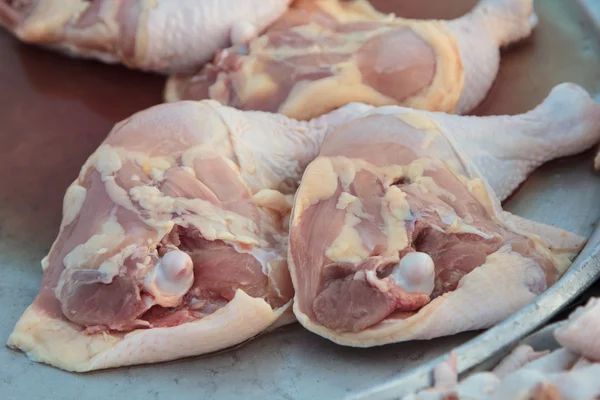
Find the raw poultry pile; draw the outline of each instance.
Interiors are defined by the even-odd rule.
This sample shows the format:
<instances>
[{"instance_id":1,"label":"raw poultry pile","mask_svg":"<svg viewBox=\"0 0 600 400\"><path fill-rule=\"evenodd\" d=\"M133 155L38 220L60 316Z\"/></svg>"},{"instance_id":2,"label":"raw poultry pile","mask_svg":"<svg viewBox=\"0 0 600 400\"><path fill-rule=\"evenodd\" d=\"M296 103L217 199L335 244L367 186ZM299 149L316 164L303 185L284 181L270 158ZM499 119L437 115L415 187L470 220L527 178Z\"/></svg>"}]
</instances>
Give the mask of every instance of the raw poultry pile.
<instances>
[{"instance_id":1,"label":"raw poultry pile","mask_svg":"<svg viewBox=\"0 0 600 400\"><path fill-rule=\"evenodd\" d=\"M76 55L171 74L164 94L170 102L144 110L117 124L66 191L60 232L43 264L44 276L39 294L18 322L7 344L25 351L31 359L76 372L177 359L227 348L297 319L307 329L342 345L365 347L416 339L426 339L493 326L532 301L562 276L586 242L586 238L504 212L500 205L535 168L554 158L580 153L600 141L600 108L582 87L567 83L556 86L536 108L517 116L466 117L458 115L472 110L487 94L499 69L499 48L530 35L537 22L531 0L484 0L469 14L453 21L416 21L378 13L364 0L232 1L0 0L0 22L22 40Z\"/></svg>"},{"instance_id":2,"label":"raw poultry pile","mask_svg":"<svg viewBox=\"0 0 600 400\"><path fill-rule=\"evenodd\" d=\"M456 356L453 352L449 359L437 366L434 372L435 386L426 390L403 397L402 400L432 400L457 399L482 400L486 399L501 400L520 400L533 399L564 400L597 399L600 393L600 381L598 377L600 370L600 348L597 342L599 330L597 321L600 317L600 300L592 297L585 306L577 309L565 323L561 323L552 334L560 346L556 349L542 349L538 352L528 345L519 345L491 371L474 373L459 382L456 373Z\"/></svg>"}]
</instances>

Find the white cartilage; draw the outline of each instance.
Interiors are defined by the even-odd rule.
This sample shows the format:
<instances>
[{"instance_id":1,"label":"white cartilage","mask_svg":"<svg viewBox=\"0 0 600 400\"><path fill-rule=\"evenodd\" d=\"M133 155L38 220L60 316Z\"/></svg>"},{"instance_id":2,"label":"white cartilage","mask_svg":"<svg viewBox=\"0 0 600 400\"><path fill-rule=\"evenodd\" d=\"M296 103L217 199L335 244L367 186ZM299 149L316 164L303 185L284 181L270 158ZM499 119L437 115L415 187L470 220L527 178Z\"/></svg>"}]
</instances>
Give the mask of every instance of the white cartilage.
<instances>
[{"instance_id":1,"label":"white cartilage","mask_svg":"<svg viewBox=\"0 0 600 400\"><path fill-rule=\"evenodd\" d=\"M164 307L173 307L178 305L182 298L190 289L194 281L193 262L188 254L179 250L175 250L165 254L162 259L158 262L153 270L147 277L145 283L145 288L154 298L154 303Z\"/></svg>"},{"instance_id":2,"label":"white cartilage","mask_svg":"<svg viewBox=\"0 0 600 400\"><path fill-rule=\"evenodd\" d=\"M433 291L434 287L435 267L434 262L428 254L420 252L414 252L406 255L402 258L398 264L394 267L390 276L398 286L409 293L418 292L430 295Z\"/></svg>"}]
</instances>

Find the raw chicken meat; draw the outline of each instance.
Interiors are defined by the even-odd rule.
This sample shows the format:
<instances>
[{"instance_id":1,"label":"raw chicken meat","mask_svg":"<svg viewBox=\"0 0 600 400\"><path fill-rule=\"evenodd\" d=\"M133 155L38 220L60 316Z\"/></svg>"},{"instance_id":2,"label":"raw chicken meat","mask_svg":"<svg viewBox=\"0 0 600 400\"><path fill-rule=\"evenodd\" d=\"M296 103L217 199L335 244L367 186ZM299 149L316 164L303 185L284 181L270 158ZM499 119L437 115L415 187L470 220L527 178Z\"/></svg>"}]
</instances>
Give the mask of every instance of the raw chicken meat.
<instances>
[{"instance_id":1,"label":"raw chicken meat","mask_svg":"<svg viewBox=\"0 0 600 400\"><path fill-rule=\"evenodd\" d=\"M217 50L235 44L245 43L256 35L285 12L292 0L85 0L0 0L0 24L24 42L39 44L56 49L70 55L96 59L109 63L120 62L130 67L163 73L191 73L213 57Z\"/></svg>"},{"instance_id":2,"label":"raw chicken meat","mask_svg":"<svg viewBox=\"0 0 600 400\"><path fill-rule=\"evenodd\" d=\"M565 323L561 323L554 331L554 337L564 347L551 351L536 351L529 345L519 345L497 366L491 371L472 374L458 383L456 363L456 355L454 351L447 360L439 364L434 371L434 387L403 397L403 400L442 400L451 398L458 400L526 400L530 399L573 400L586 400L595 399L600 396L600 381L596 378L600 372L600 363L596 333L600 316L600 299L591 297L586 306L575 311Z\"/></svg>"},{"instance_id":3,"label":"raw chicken meat","mask_svg":"<svg viewBox=\"0 0 600 400\"><path fill-rule=\"evenodd\" d=\"M290 307L293 291L286 262L288 237L287 233L292 197L306 165L316 157L330 122L347 118L342 110L312 122L299 122L279 115L235 110L210 101L160 105L138 113L118 124L82 168L79 176L65 192L61 230L43 263L44 275L39 295L18 322L8 341L8 345L25 351L31 359L73 371L86 371L117 366L164 361L211 352L238 344L266 330L294 320Z\"/></svg>"},{"instance_id":4,"label":"raw chicken meat","mask_svg":"<svg viewBox=\"0 0 600 400\"><path fill-rule=\"evenodd\" d=\"M374 109L369 105L353 103L309 122L298 121L276 114L235 110L211 100L160 105L141 112L118 124L85 165L65 194L62 225L48 256L43 260L44 276L39 294L20 319L7 343L26 352L31 359L76 372L133 364L157 362L206 353L236 345L264 331L294 321L291 306L293 288L287 266L288 227L293 197L306 166L317 157L324 141L334 129L366 112L404 114L405 122L429 128L428 115L397 107ZM500 141L490 136L494 120L431 114L431 119L444 122L455 131L465 127L463 138L471 134L472 147L462 146L471 157L482 153L478 146L490 138L492 145L502 144L506 158L498 159L496 153L489 153L488 164L506 172L489 177L495 190L508 194L531 169L550 158L582 151L600 138L599 113L582 89L566 85L557 88L537 111L506 120L506 135L516 141ZM502 213L503 218L528 230L537 230L558 252L576 252L584 239ZM390 143L374 137L379 128L361 133L374 152L370 156L386 163L384 148ZM449 159L458 148L443 147L443 135L433 130L412 132L425 135L431 150L445 148ZM535 292L545 289L532 259L527 278ZM311 188L319 192L312 176L319 161L314 164L297 199L306 199ZM556 254L557 263L543 263L549 270L568 267L568 258ZM351 124L339 130L323 151L328 152ZM474 242L468 238L455 246L456 252L469 250ZM485 196L485 187L471 179L476 194ZM296 220L307 221L296 202ZM520 154L522 148L530 149L530 159L525 160ZM512 270L514 280L523 280L522 271ZM456 212L460 214L478 204L474 201ZM516 310L518 301L507 301L507 309ZM441 200L431 196L423 198L437 206ZM403 132L389 132L400 141L405 139ZM496 223L483 219L486 229ZM428 257L418 255L413 261L420 262ZM358 136L348 133L348 140L356 141ZM542 249L541 239L530 239ZM498 317L494 314L483 318L483 322ZM548 126L555 126L559 130L542 131ZM330 231L326 226L316 237Z\"/></svg>"},{"instance_id":5,"label":"raw chicken meat","mask_svg":"<svg viewBox=\"0 0 600 400\"><path fill-rule=\"evenodd\" d=\"M212 64L207 64L196 76L171 76L165 89L166 101L210 99L241 109L277 112L298 119L310 119L351 102L362 102L374 105L401 105L414 108L452 113L466 113L486 97L498 71L500 55L499 48L528 36L537 23L532 0L483 0L471 13L452 21L402 19L380 13L373 9L366 0L343 2L339 0L300 0L263 35L244 45L236 46L219 52Z\"/></svg>"},{"instance_id":6,"label":"raw chicken meat","mask_svg":"<svg viewBox=\"0 0 600 400\"><path fill-rule=\"evenodd\" d=\"M339 344L366 347L415 339L428 339L492 326L523 307L559 279L586 240L576 235L503 212L500 204L536 167L553 158L576 153L592 146L600 137L600 108L582 88L572 84L563 84L555 88L540 106L521 116L467 117L421 111L394 106L376 108L363 105L352 121L336 129L325 142L318 158L307 167L295 199L290 225L289 266L295 290L294 313L304 327Z\"/></svg>"},{"instance_id":7,"label":"raw chicken meat","mask_svg":"<svg viewBox=\"0 0 600 400\"><path fill-rule=\"evenodd\" d=\"M591 298L588 302L585 307L578 308L569 318L569 323L558 328L555 332L555 336L559 344L574 353L581 355L585 355L588 359L600 362L600 342L598 341L600 330L600 299L596 298Z\"/></svg>"}]
</instances>

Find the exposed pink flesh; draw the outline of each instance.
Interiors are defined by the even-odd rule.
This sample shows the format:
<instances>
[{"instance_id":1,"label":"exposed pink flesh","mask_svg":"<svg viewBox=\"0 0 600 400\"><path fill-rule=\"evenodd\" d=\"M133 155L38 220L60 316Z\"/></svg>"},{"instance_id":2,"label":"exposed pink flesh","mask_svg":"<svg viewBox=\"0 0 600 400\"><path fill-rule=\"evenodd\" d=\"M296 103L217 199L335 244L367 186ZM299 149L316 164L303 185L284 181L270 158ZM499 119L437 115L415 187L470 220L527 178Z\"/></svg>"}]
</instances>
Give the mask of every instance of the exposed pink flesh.
<instances>
[{"instance_id":1,"label":"exposed pink flesh","mask_svg":"<svg viewBox=\"0 0 600 400\"><path fill-rule=\"evenodd\" d=\"M355 279L352 273L342 278L329 280L323 290L315 299L313 303L313 310L318 321L329 328L340 331L360 331L379 322L396 310L407 312L416 311L429 302L429 296L425 294L411 294L391 285L388 292L383 292L363 279ZM370 270L377 271L378 258L374 257L358 267L365 271Z\"/></svg>"},{"instance_id":2,"label":"exposed pink flesh","mask_svg":"<svg viewBox=\"0 0 600 400\"><path fill-rule=\"evenodd\" d=\"M363 77L363 81L371 87L381 93L400 102L424 88L432 82L435 71L435 54L428 44L409 29L398 29L375 37L364 44L357 54L358 65Z\"/></svg>"},{"instance_id":3,"label":"exposed pink flesh","mask_svg":"<svg viewBox=\"0 0 600 400\"><path fill-rule=\"evenodd\" d=\"M268 279L262 272L260 263L251 255L238 253L234 248L224 243L216 241L212 242L205 240L198 234L191 234L187 233L182 236L180 248L189 253L194 263L194 269L195 281L192 292L194 294L202 294L211 298L231 300L236 290L240 288L253 297L264 297L268 295Z\"/></svg>"},{"instance_id":4,"label":"exposed pink flesh","mask_svg":"<svg viewBox=\"0 0 600 400\"><path fill-rule=\"evenodd\" d=\"M144 314L144 319L148 321L152 321L152 327L171 327L180 325L184 323L191 322L198 320L199 315L192 312L185 308L174 310L167 309L159 306L155 306L149 310Z\"/></svg>"},{"instance_id":5,"label":"exposed pink flesh","mask_svg":"<svg viewBox=\"0 0 600 400\"><path fill-rule=\"evenodd\" d=\"M65 316L72 321L84 326L104 326L110 329L119 330L131 329L135 327L135 319L144 312L147 308L141 300L140 292L135 281L126 275L115 277L112 281L106 280L106 276L98 271L86 270L82 271L70 271L61 293L62 309Z\"/></svg>"},{"instance_id":6,"label":"exposed pink flesh","mask_svg":"<svg viewBox=\"0 0 600 400\"><path fill-rule=\"evenodd\" d=\"M97 172L93 172L88 175L85 183L88 188L88 192L80 213L84 215L94 215L98 218L89 218L85 220L79 218L71 224L65 227L54 246L55 250L49 256L49 266L45 272L42 283L40 292L34 304L44 310L53 317L58 318L62 317L61 303L56 297L54 292L63 270L63 259L78 245L85 242L99 230L99 219L111 213L112 203L106 192ZM99 257L98 262L108 258L109 254ZM67 311L67 315L73 313Z\"/></svg>"},{"instance_id":7,"label":"exposed pink flesh","mask_svg":"<svg viewBox=\"0 0 600 400\"><path fill-rule=\"evenodd\" d=\"M293 296L288 274L277 272L277 267L285 271L280 261L272 260L273 273L267 277L262 264L252 255L246 252L253 248L249 245L239 244L237 248L218 240L209 241L193 226L184 227L176 225L166 237L158 237L158 232L140 218L147 213L140 203L132 201L136 211L128 210L107 193L106 183L94 165L76 182L87 190L85 199L75 219L63 227L49 256L41 290L34 305L55 318L66 318L89 332L104 330L127 331L136 328L170 326L201 318L226 305L233 297L237 289L241 289L251 296L262 298L274 307L280 307ZM250 191L232 165L223 157L195 159L190 171L176 165L169 167L155 187L164 195L173 198L204 200L219 209L234 213L258 224L270 224L276 230L281 228L280 216L268 214L253 202ZM144 284L148 269L154 267L165 254L176 248L189 254L194 264L194 284L176 307L166 308L152 303L153 295L145 291ZM153 127L154 131L141 134L115 132L106 140L110 145L143 153L147 158L180 152L202 138L202 132L193 124L187 138L183 128L178 128L178 136L161 144L161 127ZM104 225L111 218L126 232L122 242L115 244L83 261L78 257L75 267L65 269L65 257L78 246L87 243L92 236L101 233ZM114 177L115 185L130 193L131 188L150 183L150 173L130 160L122 160L122 165ZM136 245L134 253L121 261L117 271L102 271L102 263L130 245ZM266 253L281 251L271 235L266 233L262 237ZM168 123L163 128L170 132ZM148 244L158 242L158 246Z\"/></svg>"},{"instance_id":8,"label":"exposed pink flesh","mask_svg":"<svg viewBox=\"0 0 600 400\"><path fill-rule=\"evenodd\" d=\"M383 220L382 199L388 190L381 177L362 169L355 177L347 192L358 198L366 216L355 227L370 256L358 264L338 265L324 254L343 227L345 211L335 208L343 191L340 182L334 195L311 206L304 210L297 225L290 232L290 253L294 263L297 285L297 305L308 317L333 330L340 331L361 331L393 315L410 315L429 302L430 297L421 293L408 293L385 281L394 265L384 261L380 256L387 247L387 236L379 229ZM532 240L511 231L497 222L459 179L445 164L434 161L422 176L431 178L441 191L427 190L405 178L392 184L405 194L411 216L405 221L409 245L400 251L400 257L415 250L429 254L435 265L435 287L432 298L456 289L461 278L485 262L487 256L509 243L514 251L535 259L545 271L546 282L537 283L529 289L538 295L556 280L556 271L552 263L536 252ZM428 157L428 153L423 149L402 144L403 133L408 137L420 135L413 128L393 116L375 116L365 118L343 126L328 139L321 152L321 157L345 157L365 160L377 166L407 165L419 158ZM438 213L445 211L453 213L483 234L439 232L447 229L452 221L444 221ZM372 283L359 272L374 271L386 289ZM391 132L398 136L398 141L391 142L377 137L385 137ZM355 141L359 137L371 139ZM310 167L303 180L311 173Z\"/></svg>"},{"instance_id":9,"label":"exposed pink flesh","mask_svg":"<svg viewBox=\"0 0 600 400\"><path fill-rule=\"evenodd\" d=\"M371 286L365 280L355 280L351 274L343 278L331 281L325 289L314 299L313 308L317 320L331 329L347 331L359 331L372 325L382 320L396 308L395 300Z\"/></svg>"},{"instance_id":10,"label":"exposed pink flesh","mask_svg":"<svg viewBox=\"0 0 600 400\"><path fill-rule=\"evenodd\" d=\"M227 105L246 110L279 111L292 92L299 93L309 83L335 76L339 67L346 63L353 63L360 72L364 83L380 93L393 99L400 103L431 84L436 70L436 56L429 44L410 29L387 26L384 22L360 21L341 23L309 2L303 2L291 9L260 38L253 41L247 46L236 46L219 52L212 64L206 65L199 74L187 80L179 97L191 100L211 98ZM247 93L249 84L258 74L266 74L276 85L276 91L267 93L260 88L253 90L245 100L240 100L240 92ZM351 42L358 49L354 52L346 50ZM311 30L310 26L320 25L322 31ZM332 99L331 109L337 108ZM375 31L379 31L372 37L368 37Z\"/></svg>"}]
</instances>

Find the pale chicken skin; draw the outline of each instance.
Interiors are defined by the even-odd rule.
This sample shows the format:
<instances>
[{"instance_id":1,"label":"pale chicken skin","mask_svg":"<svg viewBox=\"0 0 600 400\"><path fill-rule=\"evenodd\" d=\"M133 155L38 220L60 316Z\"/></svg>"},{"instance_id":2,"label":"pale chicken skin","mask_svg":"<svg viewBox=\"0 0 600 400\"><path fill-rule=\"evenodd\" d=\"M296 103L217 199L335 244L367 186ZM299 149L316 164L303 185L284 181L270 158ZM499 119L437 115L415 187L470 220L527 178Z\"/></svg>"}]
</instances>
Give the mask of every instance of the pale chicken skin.
<instances>
[{"instance_id":1,"label":"pale chicken skin","mask_svg":"<svg viewBox=\"0 0 600 400\"><path fill-rule=\"evenodd\" d=\"M379 13L365 0L346 2L335 0L300 0L262 35L246 44L219 51L212 63L205 66L194 76L177 75L169 79L165 89L166 101L212 99L239 109L278 112L297 119L311 119L351 102L362 102L374 105L401 105L414 108L452 113L464 113L470 111L485 97L498 71L500 47L528 36L538 23L531 0L483 0L471 13L452 21L402 19Z\"/></svg>"},{"instance_id":2,"label":"pale chicken skin","mask_svg":"<svg viewBox=\"0 0 600 400\"><path fill-rule=\"evenodd\" d=\"M0 0L0 25L24 42L46 46L73 56L91 58L110 63L120 62L128 67L161 73L190 73L212 59L217 50L236 44L243 44L257 35L286 11L292 0L66 0Z\"/></svg>"},{"instance_id":3,"label":"pale chicken skin","mask_svg":"<svg viewBox=\"0 0 600 400\"><path fill-rule=\"evenodd\" d=\"M490 324L546 288L570 263L565 254L576 253L583 238L502 213L502 222L489 217L500 205L482 200L492 191L506 197L535 167L552 158L584 151L600 139L598 107L580 87L562 84L539 108L521 116L492 119L431 114L427 116L450 129L463 146L454 148L415 110L397 107L376 108L356 102L307 123L271 113L236 110L213 101L168 103L140 112L117 125L85 165L65 194L61 230L43 263L44 275L39 295L21 317L7 343L24 351L31 359L76 372L169 360L207 353L236 345L292 320L291 306L295 284L297 305L304 307L303 293L319 274L299 282L298 274L312 271L297 255L312 212L330 208L329 223L308 239L325 238L317 246L341 263L325 278L340 281L335 293L324 293L316 308L320 320L342 330L371 326L399 305L412 312L425 309L449 293L460 295L448 303L460 308L462 293L470 294L465 281L488 271L479 264L484 256L497 258L504 264L528 258L525 268L506 269L505 286L527 284L513 301L509 297L485 315L474 315L474 324L440 311L453 321L448 330L459 331ZM353 236L352 227L338 236L341 216L350 225L365 212L387 221L403 219L410 208L421 217L424 247L403 256L398 268L374 273L391 258L398 259L407 242L400 228L382 232L382 221L372 220L358 226L364 236ZM364 291L376 301L377 313L353 320L335 303L336 294L347 295L347 269L359 264L366 253L365 276L373 282L383 278L378 292L358 280L357 292ZM384 130L389 137L380 136L378 127L351 132L345 122L388 118L408 129L419 145L429 143L426 157L415 163L407 179L420 179L418 185L406 190L409 205L402 204L402 188L413 185L400 179L400 169L390 166L419 151L407 139L405 130ZM315 169L331 156L339 161L337 170L354 186L344 197L338 191L338 185L329 179L315 182ZM386 208L365 200L381 196L373 177L386 169L395 188L385 199ZM481 165L495 166L484 170L489 190L473 177L466 181L455 172ZM438 330L439 319L424 317L415 322L424 337L450 333ZM455 241L435 237L437 228L452 220ZM356 152L349 164L329 153L337 148ZM518 231L535 232L553 248L552 252L537 238L525 239ZM471 157L471 165L453 156L459 150ZM483 143L498 151L479 158ZM440 198L439 175L447 179ZM339 240L327 249L322 246L331 237ZM303 256L320 255L312 245ZM498 120L510 135L499 135ZM291 278L288 268L288 253L293 261ZM459 198L469 195L469 203L460 205ZM346 149L345 140L360 145ZM365 167L355 175L351 173L359 164ZM371 207L361 210L356 199ZM407 114L400 120L387 114ZM448 211L436 216L429 209ZM477 236L484 234L494 238L484 241ZM438 283L431 274L441 270ZM289 220L295 194L295 213ZM475 256L462 257L477 248ZM474 227L465 231L464 222ZM303 314L296 312L306 326Z\"/></svg>"},{"instance_id":4,"label":"pale chicken skin","mask_svg":"<svg viewBox=\"0 0 600 400\"><path fill-rule=\"evenodd\" d=\"M353 120L335 130L327 139L317 159L308 166L296 195L290 226L289 265L295 290L294 311L298 319L306 328L339 344L364 347L415 339L425 339L492 326L527 304L553 284L563 274L585 242L584 238L511 215L500 208L500 200L506 198L535 166L555 156L557 151L569 153L586 142L589 147L600 134L600 107L578 86L566 84L558 86L539 107L521 116L477 118L425 112L393 106L367 109Z\"/></svg>"},{"instance_id":5,"label":"pale chicken skin","mask_svg":"<svg viewBox=\"0 0 600 400\"><path fill-rule=\"evenodd\" d=\"M491 371L474 373L459 381L457 371L457 359L455 351L434 369L434 386L416 393L404 396L402 400L444 400L450 398L460 400L517 400L540 399L563 400L582 400L595 399L600 396L600 381L596 378L600 372L600 360L597 341L597 329L600 316L600 303L598 298L591 298L584 307L579 307L569 318L554 329L553 336L562 347L552 350L535 351L530 345L519 345L495 367Z\"/></svg>"}]
</instances>

